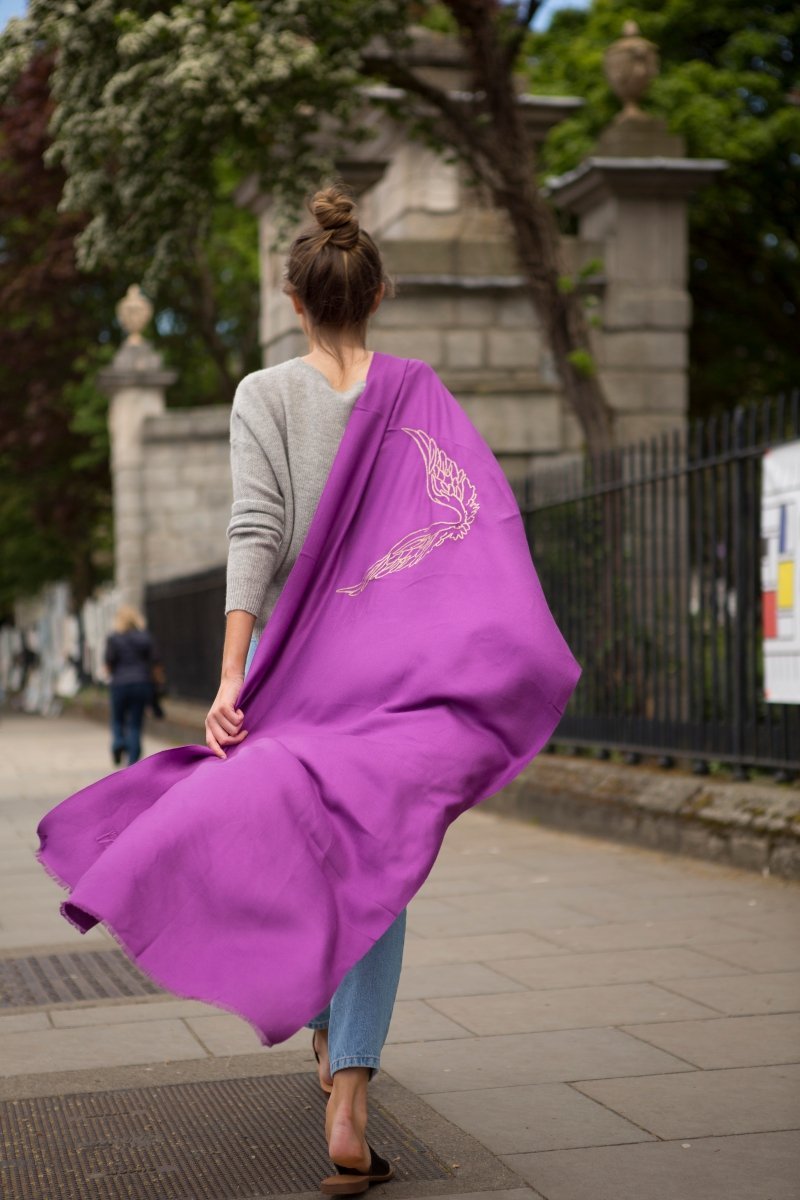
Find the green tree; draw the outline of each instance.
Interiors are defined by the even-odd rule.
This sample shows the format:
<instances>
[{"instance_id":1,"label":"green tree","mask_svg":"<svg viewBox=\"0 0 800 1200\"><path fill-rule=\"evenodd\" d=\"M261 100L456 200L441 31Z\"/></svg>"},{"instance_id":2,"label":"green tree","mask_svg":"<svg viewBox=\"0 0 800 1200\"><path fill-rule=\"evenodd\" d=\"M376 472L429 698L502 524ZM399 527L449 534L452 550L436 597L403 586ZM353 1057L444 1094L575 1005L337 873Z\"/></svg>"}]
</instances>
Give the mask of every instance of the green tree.
<instances>
[{"instance_id":1,"label":"green tree","mask_svg":"<svg viewBox=\"0 0 800 1200\"><path fill-rule=\"evenodd\" d=\"M153 288L204 248L210 231L210 200L223 195L232 170L238 178L257 170L272 191L295 199L318 177L323 156L319 142L320 125L347 119L357 101L359 51L376 35L404 27L406 6L386 0L343 0L326 6L310 0L190 0L167 4L146 0L76 0L68 5L54 5L48 0L30 0L27 17L10 22L0 45L0 91L42 42L55 51L51 161L62 163L67 175L61 210L86 212L91 217L76 242L82 267L121 262ZM220 158L229 168L220 178Z\"/></svg>"},{"instance_id":2,"label":"green tree","mask_svg":"<svg viewBox=\"0 0 800 1200\"><path fill-rule=\"evenodd\" d=\"M50 140L52 54L37 55L24 67L0 112L0 381L0 613L7 612L16 597L33 593L50 580L67 578L78 603L109 575L111 564L111 508L108 464L107 399L94 382L97 371L109 361L120 332L114 316L115 305L132 277L122 266L79 270L74 245L87 221L82 214L58 211L65 178L59 165L45 166ZM230 203L231 178L220 160L220 198L211 205L203 258L186 261L162 284L159 327L149 333L180 373L169 400L174 405L230 400L236 376L258 366L258 268L255 217Z\"/></svg>"},{"instance_id":3,"label":"green tree","mask_svg":"<svg viewBox=\"0 0 800 1200\"><path fill-rule=\"evenodd\" d=\"M376 76L399 86L405 95L398 108L413 129L424 128L460 154L509 217L529 293L549 340L566 393L594 449L607 445L611 434L610 412L593 365L581 298L559 286L564 274L557 225L531 171L531 150L516 97L515 74L537 0L517 6L494 0L450 0L444 5L366 0L343 0L324 6L310 0L195 0L162 6L139 0L126 6L107 0L83 0L55 10L48 0L32 0L28 19L13 24L5 40L6 74L11 76L33 40L55 46L53 151L69 176L61 206L88 211L92 218L78 240L79 261L89 269L101 262L137 263L146 284L159 285L182 261L201 257L208 234L209 203L218 193L214 167L221 153L241 176L256 171L265 189L290 204L333 164L337 130L358 136L359 84ZM471 92L458 98L434 86L406 54L410 19L445 16L462 42L473 79Z\"/></svg>"},{"instance_id":4,"label":"green tree","mask_svg":"<svg viewBox=\"0 0 800 1200\"><path fill-rule=\"evenodd\" d=\"M595 0L589 11L565 10L556 14L548 31L529 36L527 76L532 91L576 94L586 98L586 106L554 131L546 143L540 166L544 176L571 168L591 151L595 138L619 108L603 76L603 51L620 35L624 19L636 19L643 35L658 45L662 66L645 105L666 119L671 130L684 136L690 156L725 158L729 169L693 198L690 208L690 288L694 306L690 349L691 411L697 417L783 390L800 382L800 345L796 334L800 288L800 90L797 85L800 50L800 9L790 0L774 0L771 4L718 0L699 6L676 0Z\"/></svg>"},{"instance_id":5,"label":"green tree","mask_svg":"<svg viewBox=\"0 0 800 1200\"><path fill-rule=\"evenodd\" d=\"M79 600L89 593L107 569L110 529L108 461L104 398L88 380L108 354L97 336L108 331L114 308L103 301L120 288L108 272L81 273L75 265L73 243L82 221L75 215L55 212L63 183L61 171L44 168L43 157L51 108L48 85L51 62L42 55L31 62L16 83L13 103L0 109L0 259L0 427L0 612L6 612L14 599L55 578L69 578Z\"/></svg>"},{"instance_id":6,"label":"green tree","mask_svg":"<svg viewBox=\"0 0 800 1200\"><path fill-rule=\"evenodd\" d=\"M447 0L442 4L425 6L428 15L456 34L463 48L471 79L469 89L458 93L435 86L425 72L414 69L413 60L399 43L364 55L364 68L403 90L403 99L394 105L412 127L455 151L508 219L525 287L551 351L566 398L581 426L589 449L596 452L608 449L613 439L612 413L595 368L583 298L577 289L564 288L565 264L556 216L540 189L534 171L533 149L518 99L517 75L530 24L540 0L512 4L499 0Z\"/></svg>"}]
</instances>

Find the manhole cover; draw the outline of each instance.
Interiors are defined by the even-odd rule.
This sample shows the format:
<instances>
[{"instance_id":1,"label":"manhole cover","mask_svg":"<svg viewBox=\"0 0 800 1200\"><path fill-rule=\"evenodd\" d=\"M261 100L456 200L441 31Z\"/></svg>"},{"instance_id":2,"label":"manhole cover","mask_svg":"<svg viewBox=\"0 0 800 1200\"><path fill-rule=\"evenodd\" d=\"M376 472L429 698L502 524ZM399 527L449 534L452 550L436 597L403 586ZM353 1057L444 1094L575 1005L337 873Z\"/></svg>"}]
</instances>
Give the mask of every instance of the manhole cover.
<instances>
[{"instance_id":1,"label":"manhole cover","mask_svg":"<svg viewBox=\"0 0 800 1200\"><path fill-rule=\"evenodd\" d=\"M241 1078L16 1100L0 1104L0 1136L3 1145L2 1196L8 1200L209 1200L289 1194L317 1190L320 1179L331 1171L323 1138L324 1100L316 1080L305 1074ZM451 1173L426 1146L401 1127L386 1109L373 1101L370 1117L370 1141L394 1164L398 1181L427 1181L453 1178Z\"/></svg>"},{"instance_id":2,"label":"manhole cover","mask_svg":"<svg viewBox=\"0 0 800 1200\"><path fill-rule=\"evenodd\" d=\"M161 990L148 978L142 974L122 952L114 950L37 955L16 958L0 959L0 1007L29 1007L55 1003L159 994Z\"/></svg>"}]
</instances>

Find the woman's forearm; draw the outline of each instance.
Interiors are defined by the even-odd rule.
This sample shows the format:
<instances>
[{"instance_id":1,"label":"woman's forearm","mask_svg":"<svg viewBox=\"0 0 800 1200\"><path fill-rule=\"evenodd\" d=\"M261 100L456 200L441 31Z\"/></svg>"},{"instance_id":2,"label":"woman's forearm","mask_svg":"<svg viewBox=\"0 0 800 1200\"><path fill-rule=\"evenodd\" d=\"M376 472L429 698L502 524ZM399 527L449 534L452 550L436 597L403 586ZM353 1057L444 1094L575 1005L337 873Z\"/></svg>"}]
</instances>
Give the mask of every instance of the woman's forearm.
<instances>
[{"instance_id":1,"label":"woman's forearm","mask_svg":"<svg viewBox=\"0 0 800 1200\"><path fill-rule=\"evenodd\" d=\"M222 660L221 679L242 678L244 675L246 659L256 619L254 615L244 610L235 609L228 612L226 620L226 629Z\"/></svg>"}]
</instances>

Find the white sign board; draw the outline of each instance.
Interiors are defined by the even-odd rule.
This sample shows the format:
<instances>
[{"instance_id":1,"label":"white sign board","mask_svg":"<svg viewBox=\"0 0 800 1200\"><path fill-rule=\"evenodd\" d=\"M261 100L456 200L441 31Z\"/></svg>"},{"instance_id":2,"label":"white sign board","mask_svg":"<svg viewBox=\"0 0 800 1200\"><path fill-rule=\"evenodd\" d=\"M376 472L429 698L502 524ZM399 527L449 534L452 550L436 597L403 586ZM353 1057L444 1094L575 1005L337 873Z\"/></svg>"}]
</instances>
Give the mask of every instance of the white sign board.
<instances>
[{"instance_id":1,"label":"white sign board","mask_svg":"<svg viewBox=\"0 0 800 1200\"><path fill-rule=\"evenodd\" d=\"M800 440L766 452L763 459L762 507L761 522L762 544L762 595L765 699L771 703L800 703Z\"/></svg>"}]
</instances>

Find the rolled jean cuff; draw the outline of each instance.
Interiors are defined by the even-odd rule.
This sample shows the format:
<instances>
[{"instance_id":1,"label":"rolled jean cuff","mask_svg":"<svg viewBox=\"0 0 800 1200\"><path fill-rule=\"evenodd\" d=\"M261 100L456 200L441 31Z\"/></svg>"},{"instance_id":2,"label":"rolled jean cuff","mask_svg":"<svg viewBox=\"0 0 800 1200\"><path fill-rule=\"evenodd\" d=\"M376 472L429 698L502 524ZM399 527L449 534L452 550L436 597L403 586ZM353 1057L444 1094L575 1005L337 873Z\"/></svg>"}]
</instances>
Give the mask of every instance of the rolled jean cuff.
<instances>
[{"instance_id":1,"label":"rolled jean cuff","mask_svg":"<svg viewBox=\"0 0 800 1200\"><path fill-rule=\"evenodd\" d=\"M375 1056L367 1055L341 1057L330 1062L330 1072L332 1077L339 1070L350 1068L365 1068L370 1070L370 1080L377 1072L380 1065L380 1058Z\"/></svg>"},{"instance_id":2,"label":"rolled jean cuff","mask_svg":"<svg viewBox=\"0 0 800 1200\"><path fill-rule=\"evenodd\" d=\"M315 1019L307 1023L306 1028L313 1030L328 1030L329 1018L315 1018Z\"/></svg>"}]
</instances>

